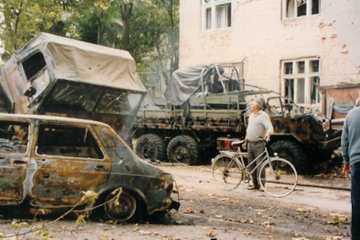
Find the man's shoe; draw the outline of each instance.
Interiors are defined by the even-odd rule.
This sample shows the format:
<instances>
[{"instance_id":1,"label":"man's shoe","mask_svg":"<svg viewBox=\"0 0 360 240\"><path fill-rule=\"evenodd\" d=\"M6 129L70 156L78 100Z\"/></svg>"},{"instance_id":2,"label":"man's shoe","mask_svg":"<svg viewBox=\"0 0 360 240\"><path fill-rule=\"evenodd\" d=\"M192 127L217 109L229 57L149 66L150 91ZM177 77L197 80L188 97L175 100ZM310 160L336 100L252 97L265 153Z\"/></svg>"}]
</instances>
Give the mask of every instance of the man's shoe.
<instances>
[{"instance_id":1,"label":"man's shoe","mask_svg":"<svg viewBox=\"0 0 360 240\"><path fill-rule=\"evenodd\" d=\"M248 185L247 189L250 190L256 190L260 188L253 185Z\"/></svg>"}]
</instances>

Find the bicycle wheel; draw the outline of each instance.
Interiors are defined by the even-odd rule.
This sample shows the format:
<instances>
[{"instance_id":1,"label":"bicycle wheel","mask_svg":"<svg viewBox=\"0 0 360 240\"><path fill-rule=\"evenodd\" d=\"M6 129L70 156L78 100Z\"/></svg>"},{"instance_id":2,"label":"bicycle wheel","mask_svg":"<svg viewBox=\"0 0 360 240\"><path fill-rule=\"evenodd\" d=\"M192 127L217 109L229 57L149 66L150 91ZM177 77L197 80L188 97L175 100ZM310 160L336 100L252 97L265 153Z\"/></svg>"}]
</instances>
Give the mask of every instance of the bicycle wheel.
<instances>
[{"instance_id":1,"label":"bicycle wheel","mask_svg":"<svg viewBox=\"0 0 360 240\"><path fill-rule=\"evenodd\" d=\"M213 178L217 185L221 188L229 191L234 189L238 187L242 180L243 167L239 160L234 156L233 156L226 154L220 154L214 158L212 162L212 172Z\"/></svg>"},{"instance_id":2,"label":"bicycle wheel","mask_svg":"<svg viewBox=\"0 0 360 240\"><path fill-rule=\"evenodd\" d=\"M295 188L297 184L298 175L294 166L287 160L280 158L271 158L267 161L266 161L261 165L259 173L259 182L264 191L270 195L276 197L282 197L287 195L291 193Z\"/></svg>"}]
</instances>

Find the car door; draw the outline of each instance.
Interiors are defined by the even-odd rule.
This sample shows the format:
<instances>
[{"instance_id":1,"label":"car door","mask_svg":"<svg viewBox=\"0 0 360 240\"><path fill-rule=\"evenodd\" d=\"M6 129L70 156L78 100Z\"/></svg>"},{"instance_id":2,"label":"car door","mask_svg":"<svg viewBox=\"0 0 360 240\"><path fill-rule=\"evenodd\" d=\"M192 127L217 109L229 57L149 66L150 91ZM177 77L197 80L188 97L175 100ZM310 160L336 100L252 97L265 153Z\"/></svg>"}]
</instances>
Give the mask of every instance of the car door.
<instances>
[{"instance_id":1,"label":"car door","mask_svg":"<svg viewBox=\"0 0 360 240\"><path fill-rule=\"evenodd\" d=\"M8 119L1 119L0 122L0 205L13 204L19 204L24 200L26 189L30 180L27 178L29 170L33 166L30 162L28 149L30 144L28 140L29 138L29 122L19 121Z\"/></svg>"},{"instance_id":2,"label":"car door","mask_svg":"<svg viewBox=\"0 0 360 240\"><path fill-rule=\"evenodd\" d=\"M78 203L83 196L82 191L93 190L99 185L107 181L111 166L111 162L97 139L90 126L75 125L66 123L52 123L40 123L37 129L38 133L38 137L36 141L36 150L35 157L38 169L33 179L33 184L32 193L34 197L33 205L42 206L72 206Z\"/></svg>"}]
</instances>

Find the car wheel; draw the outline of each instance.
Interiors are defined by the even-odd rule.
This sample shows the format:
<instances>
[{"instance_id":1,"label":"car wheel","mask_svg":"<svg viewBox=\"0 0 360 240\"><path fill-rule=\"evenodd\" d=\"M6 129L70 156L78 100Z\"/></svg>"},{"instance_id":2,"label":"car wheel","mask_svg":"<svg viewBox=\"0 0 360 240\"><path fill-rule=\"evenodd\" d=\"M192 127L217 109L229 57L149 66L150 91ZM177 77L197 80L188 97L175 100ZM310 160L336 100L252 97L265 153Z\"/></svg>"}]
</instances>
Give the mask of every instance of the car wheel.
<instances>
[{"instance_id":1,"label":"car wheel","mask_svg":"<svg viewBox=\"0 0 360 240\"><path fill-rule=\"evenodd\" d=\"M138 156L145 159L163 160L164 143L163 141L158 135L154 134L145 134L138 138L136 142L136 146L135 151Z\"/></svg>"},{"instance_id":2,"label":"car wheel","mask_svg":"<svg viewBox=\"0 0 360 240\"><path fill-rule=\"evenodd\" d=\"M106 216L111 219L118 222L125 222L131 220L134 216L136 212L137 208L137 202L135 196L128 192L124 191L122 192L121 192L119 197L117 199L117 194L111 193L106 196L104 208Z\"/></svg>"},{"instance_id":3,"label":"car wheel","mask_svg":"<svg viewBox=\"0 0 360 240\"><path fill-rule=\"evenodd\" d=\"M185 135L181 135L173 138L169 143L167 149L167 155L170 162L178 162L193 165L191 164L196 164L198 159L198 145L196 141L192 137Z\"/></svg>"}]
</instances>

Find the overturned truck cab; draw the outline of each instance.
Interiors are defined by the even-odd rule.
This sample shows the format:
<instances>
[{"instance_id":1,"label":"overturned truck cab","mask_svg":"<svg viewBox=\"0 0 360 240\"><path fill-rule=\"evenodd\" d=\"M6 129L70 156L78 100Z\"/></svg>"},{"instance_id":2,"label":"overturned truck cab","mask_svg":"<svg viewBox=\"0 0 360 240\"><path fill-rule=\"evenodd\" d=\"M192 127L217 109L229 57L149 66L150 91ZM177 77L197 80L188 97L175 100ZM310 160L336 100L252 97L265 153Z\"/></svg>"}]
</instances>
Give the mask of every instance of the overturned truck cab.
<instances>
[{"instance_id":1,"label":"overturned truck cab","mask_svg":"<svg viewBox=\"0 0 360 240\"><path fill-rule=\"evenodd\" d=\"M137 75L135 61L127 51L105 47L54 35L46 33L40 33L25 46L14 54L1 69L0 82L0 112L54 115L90 119L104 122L110 125L126 140L134 118L146 93L145 88Z\"/></svg>"}]
</instances>

